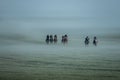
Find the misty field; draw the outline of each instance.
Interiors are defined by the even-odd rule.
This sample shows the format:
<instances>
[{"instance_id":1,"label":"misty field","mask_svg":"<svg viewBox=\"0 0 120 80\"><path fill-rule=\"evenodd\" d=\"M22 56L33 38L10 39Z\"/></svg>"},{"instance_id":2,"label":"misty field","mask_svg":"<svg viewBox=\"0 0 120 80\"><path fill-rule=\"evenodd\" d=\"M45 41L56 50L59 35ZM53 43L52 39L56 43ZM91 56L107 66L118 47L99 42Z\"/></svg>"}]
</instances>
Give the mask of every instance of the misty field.
<instances>
[{"instance_id":1,"label":"misty field","mask_svg":"<svg viewBox=\"0 0 120 80\"><path fill-rule=\"evenodd\" d=\"M39 43L35 44L36 43L32 43L9 41L9 45L4 39L3 41L1 40L2 46L1 44L0 55L0 80L119 80L120 78L120 51L118 42L120 42L118 40L109 42L101 41L98 46L93 46L91 43L88 47L84 46L84 44L80 43L78 44L72 41L67 44L64 45L60 43L56 44L45 44L43 41L43 44Z\"/></svg>"}]
</instances>

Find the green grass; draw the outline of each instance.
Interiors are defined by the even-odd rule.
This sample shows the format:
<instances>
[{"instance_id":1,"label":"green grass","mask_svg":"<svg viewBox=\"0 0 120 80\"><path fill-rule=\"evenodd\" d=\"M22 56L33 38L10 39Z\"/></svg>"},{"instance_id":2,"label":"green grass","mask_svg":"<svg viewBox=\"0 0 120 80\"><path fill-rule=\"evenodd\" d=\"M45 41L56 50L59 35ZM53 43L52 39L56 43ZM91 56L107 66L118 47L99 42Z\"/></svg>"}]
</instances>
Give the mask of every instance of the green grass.
<instances>
[{"instance_id":1,"label":"green grass","mask_svg":"<svg viewBox=\"0 0 120 80\"><path fill-rule=\"evenodd\" d=\"M29 51L26 50L26 52L19 50L15 51L12 47L13 50L9 51L10 50L2 51L1 50L0 57L0 80L120 80L120 60L119 55L120 57L119 50L117 49L113 50L100 47L96 48L90 48L88 47L84 49L77 49L79 48L72 50L74 49L69 48L63 49L65 48L60 48L56 50L53 48L46 50L48 51L44 50L29 49ZM51 44L50 48L52 46Z\"/></svg>"}]
</instances>

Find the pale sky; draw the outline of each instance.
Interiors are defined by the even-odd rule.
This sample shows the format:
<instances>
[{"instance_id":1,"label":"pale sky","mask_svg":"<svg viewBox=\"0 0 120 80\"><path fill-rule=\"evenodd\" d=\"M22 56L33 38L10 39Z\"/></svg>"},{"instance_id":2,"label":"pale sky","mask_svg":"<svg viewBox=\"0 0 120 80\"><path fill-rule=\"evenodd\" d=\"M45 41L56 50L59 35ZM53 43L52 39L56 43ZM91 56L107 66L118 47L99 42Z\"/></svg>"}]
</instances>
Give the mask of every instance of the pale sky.
<instances>
[{"instance_id":1,"label":"pale sky","mask_svg":"<svg viewBox=\"0 0 120 80\"><path fill-rule=\"evenodd\" d=\"M93 31L99 31L100 28L106 32L110 30L119 31L120 27L120 0L0 0L0 31L5 32L10 31L12 32L17 31L15 32L21 31L19 32L28 31L33 31L34 29L39 30L40 30L43 28L47 29L56 28L62 28L71 29L69 28L80 30L83 28L88 29L96 29ZM20 21L18 20L12 20L12 18L19 19L19 18L23 20ZM40 19L46 19L46 21L42 20L40 22ZM28 20L25 21L26 17ZM58 20L61 18L63 20ZM39 19L37 22L37 18ZM31 19L35 18L34 19L34 20ZM54 20L51 19L53 18ZM3 20L5 21L2 21ZM8 20L10 21L7 21ZM32 21L29 21L30 20Z\"/></svg>"},{"instance_id":2,"label":"pale sky","mask_svg":"<svg viewBox=\"0 0 120 80\"><path fill-rule=\"evenodd\" d=\"M120 0L0 0L0 17L112 17L117 18L119 17L120 19Z\"/></svg>"}]
</instances>

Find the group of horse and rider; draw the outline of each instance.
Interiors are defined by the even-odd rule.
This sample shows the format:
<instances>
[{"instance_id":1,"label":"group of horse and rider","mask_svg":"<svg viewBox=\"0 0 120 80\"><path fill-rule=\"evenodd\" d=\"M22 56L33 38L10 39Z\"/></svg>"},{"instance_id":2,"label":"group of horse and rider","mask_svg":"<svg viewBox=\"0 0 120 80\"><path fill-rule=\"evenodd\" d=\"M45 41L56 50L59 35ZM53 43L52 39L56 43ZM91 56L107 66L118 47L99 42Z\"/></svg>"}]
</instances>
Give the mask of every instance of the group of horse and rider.
<instances>
[{"instance_id":1,"label":"group of horse and rider","mask_svg":"<svg viewBox=\"0 0 120 80\"><path fill-rule=\"evenodd\" d=\"M85 39L84 43L86 44L84 45L89 45L90 41L90 38L87 36ZM93 41L93 45L97 46L98 41L96 36L94 36Z\"/></svg>"},{"instance_id":2,"label":"group of horse and rider","mask_svg":"<svg viewBox=\"0 0 120 80\"><path fill-rule=\"evenodd\" d=\"M54 43L52 42L57 43L58 39L57 40L57 35L52 36L54 35L47 35L46 38L46 43ZM68 36L66 34L62 36L61 42L63 43L67 43L68 41Z\"/></svg>"},{"instance_id":3,"label":"group of horse and rider","mask_svg":"<svg viewBox=\"0 0 120 80\"><path fill-rule=\"evenodd\" d=\"M47 45L49 43L57 43L58 40L57 35L52 36L54 35L47 35L46 37L46 41ZM67 43L68 41L68 37L65 33L65 35L62 35L61 40L62 43ZM90 38L87 36L86 36L84 41L85 45L89 45L90 41ZM93 45L97 46L98 41L96 36L94 36L93 41Z\"/></svg>"}]
</instances>

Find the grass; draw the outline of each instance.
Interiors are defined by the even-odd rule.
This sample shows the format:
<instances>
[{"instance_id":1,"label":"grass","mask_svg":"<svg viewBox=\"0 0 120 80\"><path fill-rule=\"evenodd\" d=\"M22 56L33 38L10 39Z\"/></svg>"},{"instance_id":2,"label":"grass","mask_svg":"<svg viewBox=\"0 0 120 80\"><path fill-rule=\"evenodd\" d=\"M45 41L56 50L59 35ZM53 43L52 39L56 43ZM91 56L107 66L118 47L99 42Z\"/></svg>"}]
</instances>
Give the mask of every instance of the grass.
<instances>
[{"instance_id":1,"label":"grass","mask_svg":"<svg viewBox=\"0 0 120 80\"><path fill-rule=\"evenodd\" d=\"M120 80L120 60L119 55L120 57L119 50L119 49L112 50L108 48L106 49L101 47L93 48L88 47L84 48L73 48L65 46L64 48L60 47L54 48L56 47L51 47L54 45L47 46L47 45L42 47L40 46L32 47L24 46L22 47L15 46L11 48L11 45L10 48L12 49L8 49L7 50L8 46L5 51L5 49L1 50L0 55L0 80ZM43 48L47 48L47 52L46 49ZM17 49L16 47L17 47L19 48Z\"/></svg>"}]
</instances>

